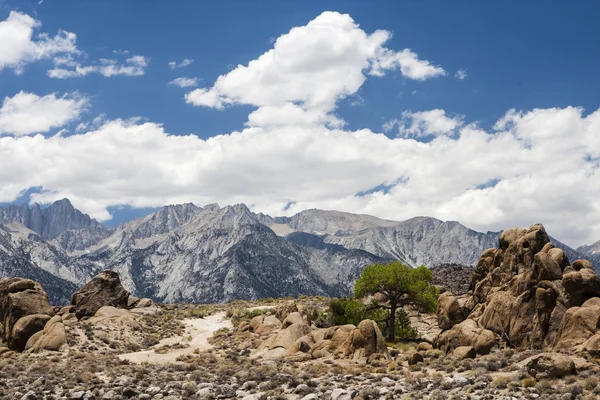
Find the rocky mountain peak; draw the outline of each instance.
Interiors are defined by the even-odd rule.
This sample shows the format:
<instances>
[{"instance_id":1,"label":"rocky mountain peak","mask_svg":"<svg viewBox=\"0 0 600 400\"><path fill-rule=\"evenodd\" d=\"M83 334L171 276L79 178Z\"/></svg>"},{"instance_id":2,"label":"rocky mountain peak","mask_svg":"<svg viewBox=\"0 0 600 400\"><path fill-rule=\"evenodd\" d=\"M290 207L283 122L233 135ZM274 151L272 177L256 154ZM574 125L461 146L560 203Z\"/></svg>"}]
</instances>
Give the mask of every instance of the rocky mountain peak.
<instances>
[{"instance_id":1,"label":"rocky mountain peak","mask_svg":"<svg viewBox=\"0 0 600 400\"><path fill-rule=\"evenodd\" d=\"M298 213L291 217L286 221L292 228L298 231L316 234L344 235L349 234L365 229L377 227L387 227L397 225L398 222L378 218L373 216L361 214L353 214L344 212L313 209L309 209ZM278 223L285 222L281 218Z\"/></svg>"},{"instance_id":2,"label":"rocky mountain peak","mask_svg":"<svg viewBox=\"0 0 600 400\"><path fill-rule=\"evenodd\" d=\"M42 208L38 203L34 203L30 209L26 204L19 206L10 206L6 208L0 208L0 224L18 223L35 232L41 236L44 240L52 240L57 238L66 231L87 229L91 228L94 232L95 239L107 236L113 231L87 215L74 208L69 199L63 199L55 202L46 208Z\"/></svg>"},{"instance_id":3,"label":"rocky mountain peak","mask_svg":"<svg viewBox=\"0 0 600 400\"><path fill-rule=\"evenodd\" d=\"M578 247L577 250L584 254L589 255L600 255L600 240L590 245L586 245Z\"/></svg>"}]
</instances>

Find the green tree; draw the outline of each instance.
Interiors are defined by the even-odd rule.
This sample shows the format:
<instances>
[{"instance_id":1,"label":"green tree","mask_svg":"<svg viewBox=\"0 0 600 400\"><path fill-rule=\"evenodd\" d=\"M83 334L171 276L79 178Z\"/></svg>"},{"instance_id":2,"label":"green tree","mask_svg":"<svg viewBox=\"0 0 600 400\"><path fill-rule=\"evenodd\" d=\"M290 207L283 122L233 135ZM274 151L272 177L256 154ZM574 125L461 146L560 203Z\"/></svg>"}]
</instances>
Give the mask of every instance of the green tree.
<instances>
[{"instance_id":1,"label":"green tree","mask_svg":"<svg viewBox=\"0 0 600 400\"><path fill-rule=\"evenodd\" d=\"M413 304L424 312L433 312L437 306L438 291L432 284L432 272L424 266L413 269L398 261L387 264L374 264L365 268L355 285L355 297L360 298L378 293L385 295L387 299L386 304L377 304L377 307L387 309L388 313L388 341L394 342L396 337L396 314L404 305Z\"/></svg>"}]
</instances>

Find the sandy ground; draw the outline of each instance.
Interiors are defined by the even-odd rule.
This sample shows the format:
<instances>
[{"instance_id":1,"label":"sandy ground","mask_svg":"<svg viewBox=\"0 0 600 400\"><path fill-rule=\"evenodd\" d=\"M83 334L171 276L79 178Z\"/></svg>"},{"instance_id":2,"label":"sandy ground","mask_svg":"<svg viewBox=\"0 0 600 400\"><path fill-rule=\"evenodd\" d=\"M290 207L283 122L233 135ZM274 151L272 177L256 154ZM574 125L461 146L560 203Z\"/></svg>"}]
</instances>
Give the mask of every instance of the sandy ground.
<instances>
[{"instance_id":1,"label":"sandy ground","mask_svg":"<svg viewBox=\"0 0 600 400\"><path fill-rule=\"evenodd\" d=\"M226 318L225 312L220 312L205 318L187 319L182 321L186 327L184 335L165 339L161 341L150 350L119 355L120 359L138 363L147 362L151 364L162 364L175 363L179 356L193 353L197 349L200 351L207 350L212 347L208 342L208 338L212 337L213 333L222 328L232 328L231 321ZM165 354L159 354L153 350L162 346L175 344L180 343L189 346L179 349L171 349Z\"/></svg>"},{"instance_id":2,"label":"sandy ground","mask_svg":"<svg viewBox=\"0 0 600 400\"><path fill-rule=\"evenodd\" d=\"M274 309L277 307L273 305L266 305L264 306L256 306L248 308L249 311L260 310L269 310Z\"/></svg>"}]
</instances>

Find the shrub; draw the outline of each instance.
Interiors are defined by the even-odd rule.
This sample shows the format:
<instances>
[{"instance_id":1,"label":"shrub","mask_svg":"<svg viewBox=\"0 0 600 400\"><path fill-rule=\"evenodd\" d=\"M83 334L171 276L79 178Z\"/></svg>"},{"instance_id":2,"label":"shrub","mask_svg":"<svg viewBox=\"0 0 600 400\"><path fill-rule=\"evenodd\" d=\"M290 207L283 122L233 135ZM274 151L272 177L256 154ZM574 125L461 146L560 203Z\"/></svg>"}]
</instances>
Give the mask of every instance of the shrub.
<instances>
[{"instance_id":1,"label":"shrub","mask_svg":"<svg viewBox=\"0 0 600 400\"><path fill-rule=\"evenodd\" d=\"M389 329L388 312L384 309L378 307L374 304L366 304L359 300L344 298L339 299L332 299L329 304L332 323L334 325L343 325L347 324L358 325L363 319L370 319L376 321L383 335L387 337ZM418 336L418 332L411 326L409 318L403 309L398 309L396 313L395 335L396 339L414 338Z\"/></svg>"}]
</instances>

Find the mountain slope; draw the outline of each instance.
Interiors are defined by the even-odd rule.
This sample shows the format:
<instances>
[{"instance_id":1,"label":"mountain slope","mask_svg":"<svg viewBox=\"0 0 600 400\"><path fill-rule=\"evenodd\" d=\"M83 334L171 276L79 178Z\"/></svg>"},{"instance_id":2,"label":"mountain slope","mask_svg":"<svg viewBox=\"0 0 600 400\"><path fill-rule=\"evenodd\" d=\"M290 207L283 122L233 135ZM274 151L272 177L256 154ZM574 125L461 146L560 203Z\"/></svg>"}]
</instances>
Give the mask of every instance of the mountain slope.
<instances>
[{"instance_id":1,"label":"mountain slope","mask_svg":"<svg viewBox=\"0 0 600 400\"><path fill-rule=\"evenodd\" d=\"M469 229L457 222L421 217L399 222L335 211L307 210L290 217L274 217L253 213L243 204L223 207L213 204L203 207L187 204L165 206L148 216L122 224L112 231L74 209L67 200L62 200L45 209L38 206L0 208L0 226L4 241L1 276L23 274L47 282L55 299L66 300L65 288L83 284L104 267L118 271L125 287L137 296L149 297L162 302L217 302L265 297L297 296L304 294L339 296L351 295L355 281L366 265L396 259L412 266L424 265L432 267L442 264L457 263L469 266L474 264L484 250L497 245L499 234L494 232L482 233ZM554 244L565 250L570 260L584 257L581 253L553 239Z\"/></svg>"},{"instance_id":2,"label":"mountain slope","mask_svg":"<svg viewBox=\"0 0 600 400\"><path fill-rule=\"evenodd\" d=\"M10 234L4 228L0 227L0 277L11 276L18 276L34 280L40 283L48 293L51 304L56 305L64 305L69 304L71 294L78 289L78 286L71 282L60 278L36 265L31 259L27 251L19 247L15 247Z\"/></svg>"},{"instance_id":3,"label":"mountain slope","mask_svg":"<svg viewBox=\"0 0 600 400\"><path fill-rule=\"evenodd\" d=\"M99 256L106 266L119 272L125 286L136 294L167 302L217 302L264 297L298 296L304 294L341 296L350 294L354 281L366 265L380 261L380 258L368 253L340 248L327 248L319 249L302 245L278 236L266 226L243 204L223 208L213 205L197 210L193 218L143 249L133 242L110 249L106 248L85 256L89 260Z\"/></svg>"}]
</instances>

